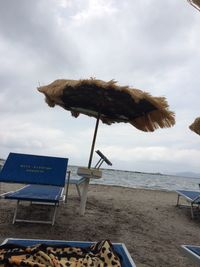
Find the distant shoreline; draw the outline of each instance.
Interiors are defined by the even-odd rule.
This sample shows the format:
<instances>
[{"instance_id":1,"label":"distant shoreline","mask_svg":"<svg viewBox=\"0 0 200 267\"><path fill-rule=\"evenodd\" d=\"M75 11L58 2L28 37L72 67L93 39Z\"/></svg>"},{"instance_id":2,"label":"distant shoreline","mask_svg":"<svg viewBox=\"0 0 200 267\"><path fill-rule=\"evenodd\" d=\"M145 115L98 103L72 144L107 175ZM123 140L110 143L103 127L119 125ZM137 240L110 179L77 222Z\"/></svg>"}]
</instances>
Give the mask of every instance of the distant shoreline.
<instances>
[{"instance_id":1,"label":"distant shoreline","mask_svg":"<svg viewBox=\"0 0 200 267\"><path fill-rule=\"evenodd\" d=\"M126 172L140 174L158 175L163 176L170 176L175 177L173 176L177 177L188 178L200 179L200 174L191 172L183 172L171 174L166 173L154 172L144 172L138 171L124 170L116 169L108 168L110 169L105 168L101 168L101 170L118 171L122 172ZM78 168L79 167L81 166L75 165L69 165L69 166Z\"/></svg>"},{"instance_id":2,"label":"distant shoreline","mask_svg":"<svg viewBox=\"0 0 200 267\"><path fill-rule=\"evenodd\" d=\"M101 170L117 171L126 172L134 173L139 174L147 174L152 175L169 176L173 176L187 178L193 178L200 179L200 174L191 172L184 172L168 174L164 173L156 172L146 172L138 171L124 170L116 169L108 168L110 169L105 168L101 168ZM0 169L1 169L5 161L5 159L0 158ZM79 167L81 166L75 165L69 165L69 166L78 168Z\"/></svg>"}]
</instances>

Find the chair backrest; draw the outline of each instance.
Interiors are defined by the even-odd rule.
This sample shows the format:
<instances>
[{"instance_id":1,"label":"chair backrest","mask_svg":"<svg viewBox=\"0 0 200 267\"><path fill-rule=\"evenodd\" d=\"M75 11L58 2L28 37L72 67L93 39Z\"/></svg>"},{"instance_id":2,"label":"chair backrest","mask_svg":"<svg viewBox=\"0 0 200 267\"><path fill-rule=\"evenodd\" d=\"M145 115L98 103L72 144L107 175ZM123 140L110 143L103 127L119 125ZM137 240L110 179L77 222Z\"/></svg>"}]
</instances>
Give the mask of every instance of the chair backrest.
<instances>
[{"instance_id":1,"label":"chair backrest","mask_svg":"<svg viewBox=\"0 0 200 267\"><path fill-rule=\"evenodd\" d=\"M31 155L25 154L14 153L10 153L0 173L0 182L20 183L33 184L38 184L49 185L60 186L64 187L68 163L68 158L62 158L46 156Z\"/></svg>"}]
</instances>

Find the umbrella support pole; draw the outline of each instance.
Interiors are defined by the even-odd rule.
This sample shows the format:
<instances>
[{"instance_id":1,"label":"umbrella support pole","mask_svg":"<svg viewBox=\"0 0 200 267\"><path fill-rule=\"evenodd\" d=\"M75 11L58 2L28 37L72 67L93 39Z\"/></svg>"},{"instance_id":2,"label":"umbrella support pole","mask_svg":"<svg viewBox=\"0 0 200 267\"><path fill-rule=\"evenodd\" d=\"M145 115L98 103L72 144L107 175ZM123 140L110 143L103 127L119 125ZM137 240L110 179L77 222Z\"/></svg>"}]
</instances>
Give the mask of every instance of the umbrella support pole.
<instances>
[{"instance_id":1,"label":"umbrella support pole","mask_svg":"<svg viewBox=\"0 0 200 267\"><path fill-rule=\"evenodd\" d=\"M90 179L88 178L86 178L84 183L83 184L83 190L81 196L80 211L80 215L84 215L85 213L86 204L87 200L87 196L89 184Z\"/></svg>"},{"instance_id":2,"label":"umbrella support pole","mask_svg":"<svg viewBox=\"0 0 200 267\"><path fill-rule=\"evenodd\" d=\"M98 128L99 124L100 114L99 112L96 122L95 129L92 143L90 155L88 166L88 168L91 168L92 159L95 145L97 133Z\"/></svg>"}]
</instances>

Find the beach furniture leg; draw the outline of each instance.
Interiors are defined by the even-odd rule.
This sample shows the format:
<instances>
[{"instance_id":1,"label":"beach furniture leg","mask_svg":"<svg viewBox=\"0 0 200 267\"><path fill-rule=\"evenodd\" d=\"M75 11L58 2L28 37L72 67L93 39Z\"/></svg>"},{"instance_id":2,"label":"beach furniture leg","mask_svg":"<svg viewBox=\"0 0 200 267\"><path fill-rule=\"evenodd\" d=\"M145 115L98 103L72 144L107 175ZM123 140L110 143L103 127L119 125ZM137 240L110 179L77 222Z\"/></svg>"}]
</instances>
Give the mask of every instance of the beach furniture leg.
<instances>
[{"instance_id":1,"label":"beach furniture leg","mask_svg":"<svg viewBox=\"0 0 200 267\"><path fill-rule=\"evenodd\" d=\"M18 209L19 205L19 202L21 201L17 200L16 208L15 209L12 223L13 225L15 223Z\"/></svg>"},{"instance_id":2,"label":"beach furniture leg","mask_svg":"<svg viewBox=\"0 0 200 267\"><path fill-rule=\"evenodd\" d=\"M19 205L19 203L17 203L17 207L16 207L13 220L13 225L16 222L24 222L35 223L50 224L53 226L54 225L57 211L57 207L60 205L58 203L52 204L47 203L46 205L54 206L53 214L51 219L46 221L44 220L30 220L17 218L17 212ZM32 204L36 205L38 204L42 204L40 203L32 202ZM44 202L43 205L45 205Z\"/></svg>"},{"instance_id":3,"label":"beach furniture leg","mask_svg":"<svg viewBox=\"0 0 200 267\"><path fill-rule=\"evenodd\" d=\"M86 178L83 184L83 189L81 197L80 210L80 215L84 215L85 211L86 204L87 200L87 196L89 184L89 178Z\"/></svg>"},{"instance_id":4,"label":"beach furniture leg","mask_svg":"<svg viewBox=\"0 0 200 267\"><path fill-rule=\"evenodd\" d=\"M80 199L81 201L81 194L80 189L78 184L76 184L77 191Z\"/></svg>"},{"instance_id":5,"label":"beach furniture leg","mask_svg":"<svg viewBox=\"0 0 200 267\"><path fill-rule=\"evenodd\" d=\"M180 196L178 193L177 202L176 206L179 206L179 202Z\"/></svg>"},{"instance_id":6,"label":"beach furniture leg","mask_svg":"<svg viewBox=\"0 0 200 267\"><path fill-rule=\"evenodd\" d=\"M70 176L71 172L69 171L67 171L67 183L65 195L65 203L67 203L68 193L70 180Z\"/></svg>"},{"instance_id":7,"label":"beach furniture leg","mask_svg":"<svg viewBox=\"0 0 200 267\"><path fill-rule=\"evenodd\" d=\"M52 220L52 227L54 225L55 221L56 215L58 204L55 204L55 206Z\"/></svg>"},{"instance_id":8,"label":"beach furniture leg","mask_svg":"<svg viewBox=\"0 0 200 267\"><path fill-rule=\"evenodd\" d=\"M191 205L191 218L194 219L193 204L192 202Z\"/></svg>"}]
</instances>

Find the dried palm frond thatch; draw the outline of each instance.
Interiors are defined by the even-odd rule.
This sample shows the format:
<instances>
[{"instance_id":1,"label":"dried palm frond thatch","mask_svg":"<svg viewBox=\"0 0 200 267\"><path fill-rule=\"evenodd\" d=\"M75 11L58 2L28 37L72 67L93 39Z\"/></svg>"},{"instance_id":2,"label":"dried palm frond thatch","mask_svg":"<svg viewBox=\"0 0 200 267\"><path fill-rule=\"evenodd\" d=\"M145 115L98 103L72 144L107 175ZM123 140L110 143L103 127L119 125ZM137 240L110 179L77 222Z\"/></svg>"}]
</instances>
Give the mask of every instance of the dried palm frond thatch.
<instances>
[{"instance_id":1,"label":"dried palm frond thatch","mask_svg":"<svg viewBox=\"0 0 200 267\"><path fill-rule=\"evenodd\" d=\"M190 130L191 130L197 134L200 135L200 117L199 117L195 119L193 123L189 126Z\"/></svg>"},{"instance_id":2,"label":"dried palm frond thatch","mask_svg":"<svg viewBox=\"0 0 200 267\"><path fill-rule=\"evenodd\" d=\"M138 129L144 131L149 131L151 132L158 128L165 128L173 126L175 123L175 116L174 112L168 110L169 107L165 97L154 97L146 92L126 86L119 86L116 81L112 80L107 82L91 78L90 79L76 80L57 80L46 86L39 87L38 90L45 95L47 104L51 107L58 105L71 112L74 117L78 117L80 113L100 119L104 123L109 125L116 122L121 122L130 123Z\"/></svg>"},{"instance_id":3,"label":"dried palm frond thatch","mask_svg":"<svg viewBox=\"0 0 200 267\"><path fill-rule=\"evenodd\" d=\"M200 0L187 0L190 4L198 10L200 11Z\"/></svg>"}]
</instances>

